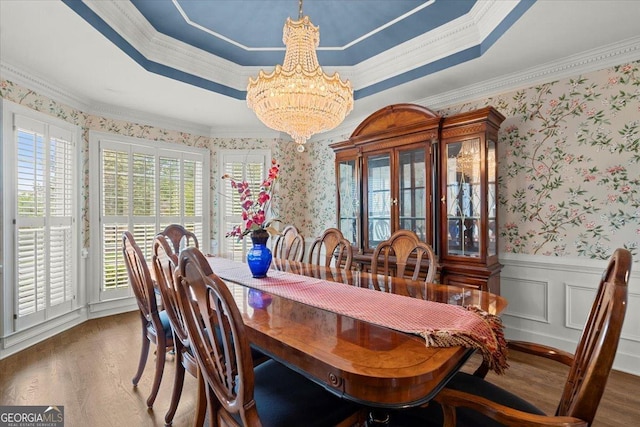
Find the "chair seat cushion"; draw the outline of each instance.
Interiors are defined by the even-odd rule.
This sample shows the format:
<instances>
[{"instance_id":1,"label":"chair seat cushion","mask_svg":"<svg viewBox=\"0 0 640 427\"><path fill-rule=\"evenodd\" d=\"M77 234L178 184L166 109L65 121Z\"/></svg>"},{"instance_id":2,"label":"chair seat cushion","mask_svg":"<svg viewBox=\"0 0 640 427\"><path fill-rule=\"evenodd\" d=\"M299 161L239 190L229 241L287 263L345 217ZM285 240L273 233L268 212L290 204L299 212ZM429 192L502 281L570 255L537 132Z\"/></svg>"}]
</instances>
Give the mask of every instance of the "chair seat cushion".
<instances>
[{"instance_id":1,"label":"chair seat cushion","mask_svg":"<svg viewBox=\"0 0 640 427\"><path fill-rule=\"evenodd\" d=\"M256 348L252 346L250 346L252 359L254 362L254 366L257 362L261 362L267 359L266 355ZM216 325L215 327L215 331L219 342L222 339L220 326ZM206 327L204 330L206 331Z\"/></svg>"},{"instance_id":2,"label":"chair seat cushion","mask_svg":"<svg viewBox=\"0 0 640 427\"><path fill-rule=\"evenodd\" d=\"M168 339L172 337L172 331L170 322L169 317L165 310L163 310L158 313L165 333L165 337Z\"/></svg>"},{"instance_id":3,"label":"chair seat cushion","mask_svg":"<svg viewBox=\"0 0 640 427\"><path fill-rule=\"evenodd\" d=\"M268 360L255 368L255 383L254 396L259 416L264 427L288 426L332 426L347 418L358 410L357 406L332 394L321 386L311 381L300 374L273 360Z\"/></svg>"},{"instance_id":4,"label":"chair seat cushion","mask_svg":"<svg viewBox=\"0 0 640 427\"><path fill-rule=\"evenodd\" d=\"M521 411L539 415L546 414L533 405L517 396L481 378L459 371L445 387L484 397L495 402ZM441 406L434 402L423 408L417 408L397 411L392 414L392 426L442 426L443 420ZM495 427L503 425L479 413L466 408L457 408L457 426L478 427L476 426Z\"/></svg>"}]
</instances>

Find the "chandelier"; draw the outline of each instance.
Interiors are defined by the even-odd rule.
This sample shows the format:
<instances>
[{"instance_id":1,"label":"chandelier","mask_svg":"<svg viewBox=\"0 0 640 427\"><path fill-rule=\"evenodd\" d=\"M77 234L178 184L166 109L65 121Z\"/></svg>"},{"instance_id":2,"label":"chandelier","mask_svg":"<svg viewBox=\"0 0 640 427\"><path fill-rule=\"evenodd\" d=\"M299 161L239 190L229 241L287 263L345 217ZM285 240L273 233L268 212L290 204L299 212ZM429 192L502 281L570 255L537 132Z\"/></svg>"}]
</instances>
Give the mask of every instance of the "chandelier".
<instances>
[{"instance_id":1,"label":"chandelier","mask_svg":"<svg viewBox=\"0 0 640 427\"><path fill-rule=\"evenodd\" d=\"M313 25L308 17L302 15L302 0L299 0L299 16L297 22L287 18L283 31L283 39L286 49L283 65L276 65L274 71L267 75L262 69L256 79L250 78L247 90L247 104L265 125L275 130L288 133L296 143L298 152L303 152L305 143L313 134L332 129L339 125L353 108L353 90L349 81L342 81L336 72L331 77L323 72L317 60L316 49L319 44L319 28Z\"/></svg>"},{"instance_id":2,"label":"chandelier","mask_svg":"<svg viewBox=\"0 0 640 427\"><path fill-rule=\"evenodd\" d=\"M480 149L479 140L472 140L468 141L464 141L459 152L456 157L456 167L457 171L469 177L475 182L479 180L480 166Z\"/></svg>"}]
</instances>

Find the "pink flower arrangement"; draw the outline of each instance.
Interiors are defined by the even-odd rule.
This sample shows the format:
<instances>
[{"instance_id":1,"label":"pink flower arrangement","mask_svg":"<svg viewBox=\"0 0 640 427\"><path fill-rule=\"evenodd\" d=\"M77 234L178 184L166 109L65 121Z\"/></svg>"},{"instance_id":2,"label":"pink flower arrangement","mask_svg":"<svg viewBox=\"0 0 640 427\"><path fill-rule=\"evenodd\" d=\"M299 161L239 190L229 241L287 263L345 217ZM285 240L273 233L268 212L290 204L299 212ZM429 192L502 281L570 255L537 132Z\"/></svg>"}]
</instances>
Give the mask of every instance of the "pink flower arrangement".
<instances>
[{"instance_id":1,"label":"pink flower arrangement","mask_svg":"<svg viewBox=\"0 0 640 427\"><path fill-rule=\"evenodd\" d=\"M240 195L240 201L242 209L242 215L243 225L238 225L225 235L228 237L236 237L241 240L245 235L260 229L266 229L266 217L269 205L272 199L272 193L274 188L274 184L279 175L280 168L275 159L272 159L272 164L268 172L267 178L262 182L256 199L253 199L253 195L247 181L237 181L228 174L223 175L221 179L229 179L232 188L236 190Z\"/></svg>"}]
</instances>

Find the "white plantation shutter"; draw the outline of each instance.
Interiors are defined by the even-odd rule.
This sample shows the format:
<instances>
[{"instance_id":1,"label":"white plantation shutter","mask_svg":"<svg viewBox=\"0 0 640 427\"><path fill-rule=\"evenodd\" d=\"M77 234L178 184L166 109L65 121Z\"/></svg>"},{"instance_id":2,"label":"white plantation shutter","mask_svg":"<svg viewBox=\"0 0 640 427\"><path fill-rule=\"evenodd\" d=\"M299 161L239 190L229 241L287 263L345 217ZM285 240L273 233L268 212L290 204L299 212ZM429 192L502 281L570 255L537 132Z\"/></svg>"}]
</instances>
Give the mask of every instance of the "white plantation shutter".
<instances>
[{"instance_id":1,"label":"white plantation shutter","mask_svg":"<svg viewBox=\"0 0 640 427\"><path fill-rule=\"evenodd\" d=\"M123 243L122 238L123 233L128 230L128 223L109 223L102 226L102 277L103 289L107 290L128 289L128 279L126 267L122 252L122 247Z\"/></svg>"},{"instance_id":2,"label":"white plantation shutter","mask_svg":"<svg viewBox=\"0 0 640 427\"><path fill-rule=\"evenodd\" d=\"M205 227L203 213L209 211L208 198L204 191L204 183L209 179L205 169L208 152L184 147L184 151L157 147L158 143L142 141L115 141L108 138L101 138L96 142L99 146L99 184L102 204L98 221L101 225L100 243L101 277L100 301L132 295L122 253L122 236L125 231L130 231L147 260L151 260L153 240L156 234L169 224L177 223L194 232L200 242L204 242Z\"/></svg>"},{"instance_id":3,"label":"white plantation shutter","mask_svg":"<svg viewBox=\"0 0 640 427\"><path fill-rule=\"evenodd\" d=\"M224 180L221 190L220 207L222 214L220 235L222 239L222 255L234 259L244 261L251 241L247 236L241 240L232 237L225 238L226 233L230 231L237 225L242 225L242 210L240 196L236 190L232 188L230 180ZM220 169L223 174L228 174L238 181L247 180L253 193L256 197L261 183L265 179L270 163L270 152L265 150L257 150L249 153L223 152L220 156Z\"/></svg>"},{"instance_id":4,"label":"white plantation shutter","mask_svg":"<svg viewBox=\"0 0 640 427\"><path fill-rule=\"evenodd\" d=\"M122 252L122 234L128 230L130 206L130 165L130 153L128 147L115 145L115 146L101 150L101 198L102 202L101 211L101 223L102 233L100 241L102 245L102 290L112 291L125 296L129 294L127 272Z\"/></svg>"},{"instance_id":5,"label":"white plantation shutter","mask_svg":"<svg viewBox=\"0 0 640 427\"><path fill-rule=\"evenodd\" d=\"M14 330L20 330L74 309L77 289L78 260L76 255L79 238L75 222L75 214L77 210L77 187L75 165L79 162L74 140L74 131L15 113L13 117L14 143L10 151L15 160L15 198L12 203L15 207L15 223L14 270L16 287L14 294Z\"/></svg>"},{"instance_id":6,"label":"white plantation shutter","mask_svg":"<svg viewBox=\"0 0 640 427\"><path fill-rule=\"evenodd\" d=\"M45 308L45 264L44 237L44 227L18 227L17 250L17 261L18 309L17 315L19 318L39 312L42 312Z\"/></svg>"},{"instance_id":7,"label":"white plantation shutter","mask_svg":"<svg viewBox=\"0 0 640 427\"><path fill-rule=\"evenodd\" d=\"M179 217L181 208L180 179L180 160L164 157L160 157L160 167L159 171L160 175L159 192L160 215L166 217Z\"/></svg>"}]
</instances>

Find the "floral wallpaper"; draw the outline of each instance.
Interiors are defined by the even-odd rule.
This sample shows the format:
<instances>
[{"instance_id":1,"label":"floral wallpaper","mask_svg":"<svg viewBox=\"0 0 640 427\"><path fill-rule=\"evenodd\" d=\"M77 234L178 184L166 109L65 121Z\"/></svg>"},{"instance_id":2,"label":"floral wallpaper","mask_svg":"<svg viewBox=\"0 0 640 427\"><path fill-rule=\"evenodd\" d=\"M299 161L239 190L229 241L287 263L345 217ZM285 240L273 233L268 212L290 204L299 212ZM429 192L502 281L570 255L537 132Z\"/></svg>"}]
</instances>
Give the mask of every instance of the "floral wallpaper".
<instances>
[{"instance_id":1,"label":"floral wallpaper","mask_svg":"<svg viewBox=\"0 0 640 427\"><path fill-rule=\"evenodd\" d=\"M627 247L637 260L640 240L640 61L549 83L443 109L437 113L447 116L491 105L507 117L500 128L498 145L499 176L500 252L607 259L616 247ZM334 203L328 204L323 200L335 200L335 193L327 190L320 203L310 202L314 218L325 218L311 229L315 233L335 224ZM318 192L334 180L327 173L326 149L332 141L324 141L323 146L316 149L324 153L312 158L310 167Z\"/></svg>"},{"instance_id":2,"label":"floral wallpaper","mask_svg":"<svg viewBox=\"0 0 640 427\"><path fill-rule=\"evenodd\" d=\"M446 116L490 105L494 106L506 116L499 133L499 170L500 252L607 259L616 247L628 247L637 259L640 237L640 61L552 82L442 109L439 114ZM322 139L309 143L305 153L297 154L293 142L277 139L213 138L96 116L59 103L7 80L0 80L0 96L14 102L68 121L81 127L83 131L84 206L83 211L85 247L89 245L88 154L88 131L94 130L158 141L164 141L211 149L211 236L216 239L219 173L217 169L217 153L220 148L245 150L269 148L281 166L281 177L274 205L281 221L296 224L307 238L320 235L325 228L336 226L334 154L329 145L337 140Z\"/></svg>"}]
</instances>

